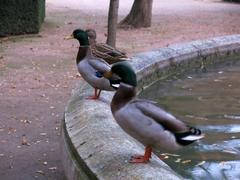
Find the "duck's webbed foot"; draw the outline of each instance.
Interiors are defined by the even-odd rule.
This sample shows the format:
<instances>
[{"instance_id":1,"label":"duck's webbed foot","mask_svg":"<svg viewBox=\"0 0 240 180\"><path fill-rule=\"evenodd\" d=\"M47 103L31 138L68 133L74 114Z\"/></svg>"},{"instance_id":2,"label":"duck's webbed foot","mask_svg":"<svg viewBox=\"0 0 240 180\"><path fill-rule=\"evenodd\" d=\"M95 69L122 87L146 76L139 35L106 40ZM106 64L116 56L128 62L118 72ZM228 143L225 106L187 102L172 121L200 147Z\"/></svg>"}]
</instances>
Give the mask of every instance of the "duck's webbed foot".
<instances>
[{"instance_id":1,"label":"duck's webbed foot","mask_svg":"<svg viewBox=\"0 0 240 180\"><path fill-rule=\"evenodd\" d=\"M96 100L100 97L98 97L94 95L92 96L90 96L85 99L89 99L92 100Z\"/></svg>"},{"instance_id":2,"label":"duck's webbed foot","mask_svg":"<svg viewBox=\"0 0 240 180\"><path fill-rule=\"evenodd\" d=\"M131 163L148 163L150 158L151 158L152 148L149 146L148 145L145 149L145 151L144 155L136 155L132 156L130 160L128 161Z\"/></svg>"},{"instance_id":3,"label":"duck's webbed foot","mask_svg":"<svg viewBox=\"0 0 240 180\"><path fill-rule=\"evenodd\" d=\"M134 155L134 157L133 155L129 161L131 163L145 163L149 162L149 158L147 158L143 155Z\"/></svg>"},{"instance_id":4,"label":"duck's webbed foot","mask_svg":"<svg viewBox=\"0 0 240 180\"><path fill-rule=\"evenodd\" d=\"M95 88L95 91L93 96L90 96L85 99L88 99L95 100L99 99L101 91L100 89L98 93L98 89Z\"/></svg>"}]
</instances>

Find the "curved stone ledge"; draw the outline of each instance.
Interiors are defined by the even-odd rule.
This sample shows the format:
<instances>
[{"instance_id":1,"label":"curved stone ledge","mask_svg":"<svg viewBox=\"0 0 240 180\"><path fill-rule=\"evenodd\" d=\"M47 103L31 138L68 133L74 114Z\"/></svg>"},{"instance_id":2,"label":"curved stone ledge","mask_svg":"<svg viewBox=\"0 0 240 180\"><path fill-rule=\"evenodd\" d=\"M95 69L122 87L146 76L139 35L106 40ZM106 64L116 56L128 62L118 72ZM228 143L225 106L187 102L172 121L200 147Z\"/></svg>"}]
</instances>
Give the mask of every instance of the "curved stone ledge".
<instances>
[{"instance_id":1,"label":"curved stone ledge","mask_svg":"<svg viewBox=\"0 0 240 180\"><path fill-rule=\"evenodd\" d=\"M129 136L118 126L112 116L109 105L113 94L112 92L103 92L101 96L100 100L96 101L84 99L93 92L93 89L82 80L79 87L74 90L71 98L66 108L62 125L61 146L63 163L66 175L69 180L82 179L99 179L103 180L110 179L121 179L125 180L130 179L175 179L183 179L173 171L163 162L154 155L150 163L146 164L131 164L127 162L131 155L137 153L143 153L144 147ZM234 35L230 36L220 37L206 40L174 45L149 52L139 54L133 57L130 62L136 71L138 79L140 90L158 79L180 74L184 73L191 70L198 70L228 59L236 59L240 60L240 35Z\"/></svg>"}]
</instances>

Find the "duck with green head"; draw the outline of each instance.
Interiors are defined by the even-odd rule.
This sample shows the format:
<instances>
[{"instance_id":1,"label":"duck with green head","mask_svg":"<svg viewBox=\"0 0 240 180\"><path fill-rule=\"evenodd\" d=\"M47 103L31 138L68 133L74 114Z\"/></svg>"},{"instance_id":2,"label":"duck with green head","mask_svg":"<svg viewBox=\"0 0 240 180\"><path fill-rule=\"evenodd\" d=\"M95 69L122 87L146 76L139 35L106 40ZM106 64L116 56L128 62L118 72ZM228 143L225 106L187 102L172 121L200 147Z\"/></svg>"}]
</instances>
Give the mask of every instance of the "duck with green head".
<instances>
[{"instance_id":1,"label":"duck with green head","mask_svg":"<svg viewBox=\"0 0 240 180\"><path fill-rule=\"evenodd\" d=\"M155 102L136 98L136 90L137 82L136 75L133 69L128 63L124 62L120 62L113 65L110 72L108 74L108 78L115 74L120 78L120 83L118 87L113 84L117 90L112 100L111 105L111 110L114 117L117 122L123 130L143 144L145 145L145 151L144 155L137 155L133 156L130 162L135 163L144 163L148 162L151 157L152 149L153 148L164 150L176 150L191 143L204 137L199 129L193 128L195 127L190 127L174 116L157 106Z\"/></svg>"},{"instance_id":2,"label":"duck with green head","mask_svg":"<svg viewBox=\"0 0 240 180\"><path fill-rule=\"evenodd\" d=\"M64 38L67 39L76 39L79 41L80 45L77 56L76 60L77 66L79 72L85 81L86 80L95 90L94 95L88 98L89 99L98 99L102 90L113 91L114 91L114 88L112 88L109 82L109 80L103 77L104 74L110 71L110 65L103 60L92 55L91 48L89 42L88 34L83 30L81 29L75 29L71 35L71 36Z\"/></svg>"}]
</instances>

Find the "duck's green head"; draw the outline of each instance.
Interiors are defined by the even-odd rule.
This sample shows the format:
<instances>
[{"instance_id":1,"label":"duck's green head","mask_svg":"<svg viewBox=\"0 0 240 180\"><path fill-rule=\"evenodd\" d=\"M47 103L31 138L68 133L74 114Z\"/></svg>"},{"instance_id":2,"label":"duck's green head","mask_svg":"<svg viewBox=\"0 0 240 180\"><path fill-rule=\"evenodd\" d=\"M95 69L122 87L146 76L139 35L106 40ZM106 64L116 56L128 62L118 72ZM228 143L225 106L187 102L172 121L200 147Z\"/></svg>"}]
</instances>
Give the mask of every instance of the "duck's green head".
<instances>
[{"instance_id":1,"label":"duck's green head","mask_svg":"<svg viewBox=\"0 0 240 180\"><path fill-rule=\"evenodd\" d=\"M114 79L114 75L115 75L120 78L120 82L122 82L129 85L136 87L137 86L137 82L136 75L133 69L130 65L129 63L125 62L120 62L113 64L110 72L106 74L106 78L110 79L110 84L112 76Z\"/></svg>"},{"instance_id":2,"label":"duck's green head","mask_svg":"<svg viewBox=\"0 0 240 180\"><path fill-rule=\"evenodd\" d=\"M74 30L72 34L64 39L74 39L74 38L78 40L81 46L87 46L89 45L89 41L87 32L83 31L85 30L79 29L75 29L77 30Z\"/></svg>"}]
</instances>

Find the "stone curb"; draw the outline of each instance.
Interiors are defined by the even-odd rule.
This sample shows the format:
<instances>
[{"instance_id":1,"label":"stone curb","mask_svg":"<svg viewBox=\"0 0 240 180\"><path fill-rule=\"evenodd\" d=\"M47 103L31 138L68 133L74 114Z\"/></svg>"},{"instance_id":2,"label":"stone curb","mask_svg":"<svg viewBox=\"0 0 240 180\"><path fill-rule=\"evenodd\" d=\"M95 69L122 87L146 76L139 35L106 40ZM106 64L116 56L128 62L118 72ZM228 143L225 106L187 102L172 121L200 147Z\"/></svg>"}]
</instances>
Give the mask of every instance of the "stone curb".
<instances>
[{"instance_id":1,"label":"stone curb","mask_svg":"<svg viewBox=\"0 0 240 180\"><path fill-rule=\"evenodd\" d=\"M113 94L112 92L103 92L101 96L100 100L96 101L84 99L92 93L93 89L85 82L82 79L79 87L74 90L66 108L64 118L62 124L61 144L62 154L62 159L66 175L69 180L86 179L99 179L103 180L114 179L118 180L143 179L172 180L183 179L178 175L163 162L155 156L151 159L151 163L145 164L129 164L128 160L132 154L143 153L144 147L129 136L117 125L112 116L109 105ZM240 60L240 35L233 35L229 36L219 37L206 40L198 41L182 44L178 44L144 53L141 53L133 57L130 63L134 68L137 73L139 91L159 79L163 79L170 76L180 75L189 71L197 71L217 63L225 61L231 58Z\"/></svg>"}]
</instances>

